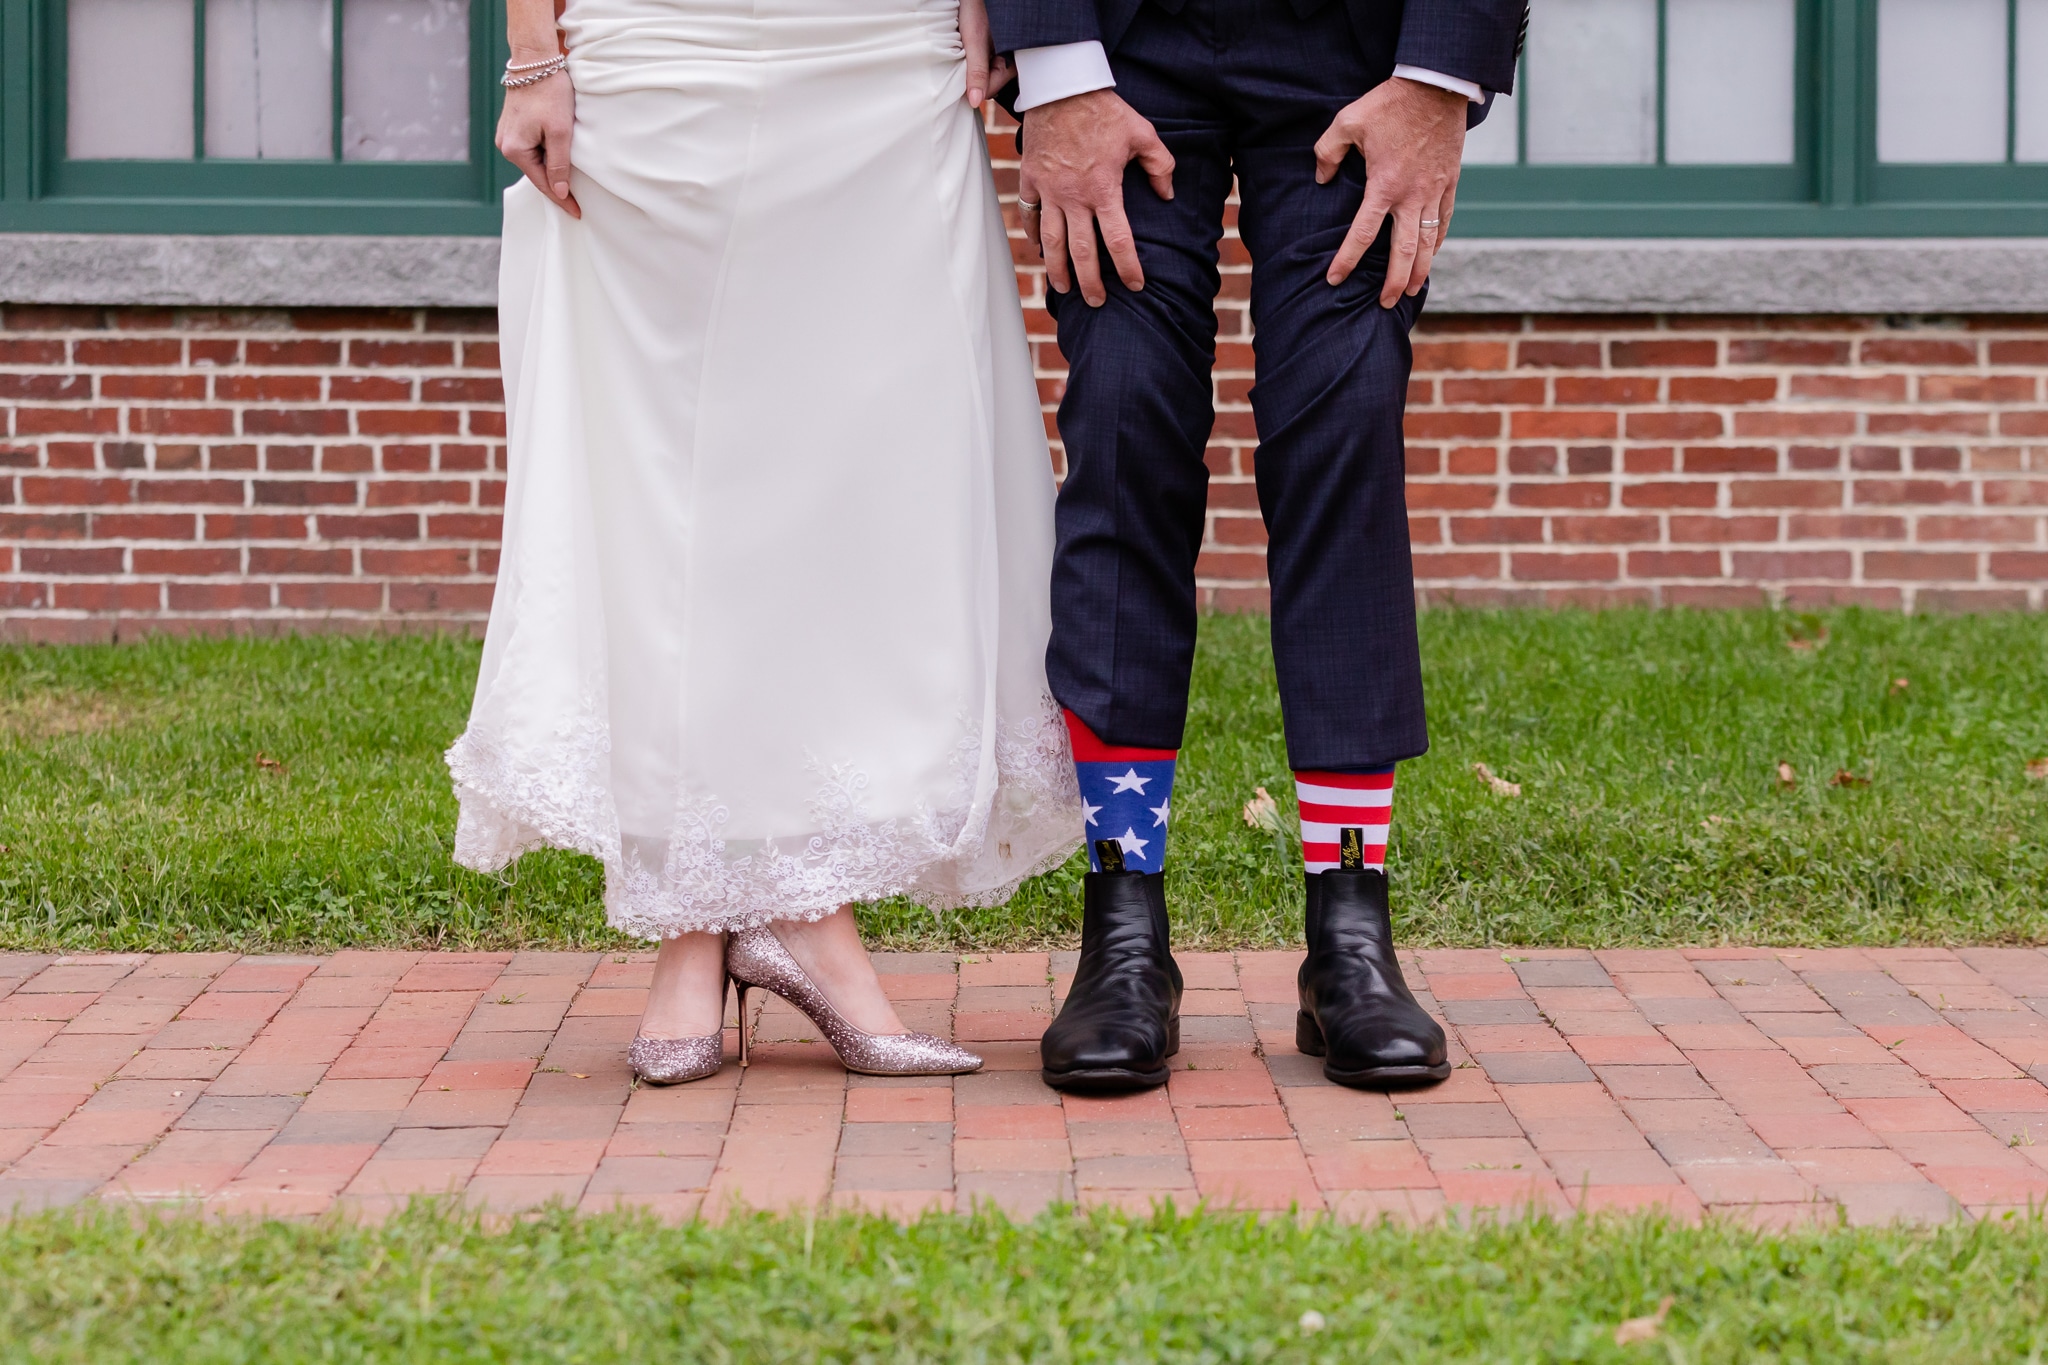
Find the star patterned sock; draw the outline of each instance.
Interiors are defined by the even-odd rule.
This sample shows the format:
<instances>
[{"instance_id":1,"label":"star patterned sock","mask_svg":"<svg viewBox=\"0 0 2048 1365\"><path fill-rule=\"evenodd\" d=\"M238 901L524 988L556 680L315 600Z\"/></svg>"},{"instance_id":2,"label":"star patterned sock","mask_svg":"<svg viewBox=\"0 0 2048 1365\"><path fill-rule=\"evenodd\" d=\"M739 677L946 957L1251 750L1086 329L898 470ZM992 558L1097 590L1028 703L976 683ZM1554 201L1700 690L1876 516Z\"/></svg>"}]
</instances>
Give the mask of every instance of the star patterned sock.
<instances>
[{"instance_id":1,"label":"star patterned sock","mask_svg":"<svg viewBox=\"0 0 2048 1365\"><path fill-rule=\"evenodd\" d=\"M1295 771L1305 869L1311 874L1334 869L1341 864L1383 870L1395 778L1395 768L1391 764L1383 769L1361 772ZM1343 858L1340 849L1346 828L1361 831L1360 845L1350 858Z\"/></svg>"},{"instance_id":2,"label":"star patterned sock","mask_svg":"<svg viewBox=\"0 0 2048 1365\"><path fill-rule=\"evenodd\" d=\"M1085 831L1091 871L1104 871L1106 853L1109 869L1151 873L1163 870L1177 750L1105 745L1079 716L1067 710L1064 715L1069 729L1085 819Z\"/></svg>"}]
</instances>

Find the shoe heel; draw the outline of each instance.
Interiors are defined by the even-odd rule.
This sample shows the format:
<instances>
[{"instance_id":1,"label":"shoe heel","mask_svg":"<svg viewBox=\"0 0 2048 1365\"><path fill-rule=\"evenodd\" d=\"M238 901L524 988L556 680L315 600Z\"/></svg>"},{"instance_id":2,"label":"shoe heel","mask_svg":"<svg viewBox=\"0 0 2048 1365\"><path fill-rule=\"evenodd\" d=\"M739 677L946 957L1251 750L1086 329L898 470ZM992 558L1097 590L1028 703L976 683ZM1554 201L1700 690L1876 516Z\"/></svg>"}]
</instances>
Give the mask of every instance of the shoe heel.
<instances>
[{"instance_id":1,"label":"shoe heel","mask_svg":"<svg viewBox=\"0 0 2048 1365\"><path fill-rule=\"evenodd\" d=\"M1177 1055L1180 1049L1181 1042L1180 1019L1176 1016L1168 1025L1167 1043L1164 1055L1170 1057Z\"/></svg>"},{"instance_id":2,"label":"shoe heel","mask_svg":"<svg viewBox=\"0 0 2048 1365\"><path fill-rule=\"evenodd\" d=\"M1318 1022L1306 1011L1298 1011L1296 1042L1298 1052L1313 1057L1323 1057L1326 1052L1326 1043Z\"/></svg>"},{"instance_id":3,"label":"shoe heel","mask_svg":"<svg viewBox=\"0 0 2048 1365\"><path fill-rule=\"evenodd\" d=\"M739 1044L739 1065L743 1068L749 1067L750 1061L751 1033L747 1011L749 984L734 978L733 983L737 998L738 1038Z\"/></svg>"}]
</instances>

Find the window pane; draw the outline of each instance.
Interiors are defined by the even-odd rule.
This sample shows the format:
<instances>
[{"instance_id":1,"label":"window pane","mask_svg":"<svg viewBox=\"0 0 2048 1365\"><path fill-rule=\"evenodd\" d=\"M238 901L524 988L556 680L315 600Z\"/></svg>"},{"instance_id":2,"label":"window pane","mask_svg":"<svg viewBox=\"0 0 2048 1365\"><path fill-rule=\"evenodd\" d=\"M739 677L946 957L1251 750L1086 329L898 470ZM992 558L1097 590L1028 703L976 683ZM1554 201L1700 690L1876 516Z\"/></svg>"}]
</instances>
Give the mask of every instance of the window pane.
<instances>
[{"instance_id":1,"label":"window pane","mask_svg":"<svg viewBox=\"0 0 2048 1365\"><path fill-rule=\"evenodd\" d=\"M344 159L353 160L466 161L469 153L469 6L466 0L344 0Z\"/></svg>"},{"instance_id":2,"label":"window pane","mask_svg":"<svg viewBox=\"0 0 2048 1365\"><path fill-rule=\"evenodd\" d=\"M1794 0L1666 0L1666 162L1674 164L1790 164L1794 159L1794 118L1796 15Z\"/></svg>"},{"instance_id":3,"label":"window pane","mask_svg":"<svg viewBox=\"0 0 2048 1365\"><path fill-rule=\"evenodd\" d=\"M2048 0L2019 0L2016 54L2016 121L2015 154L2017 160L2025 162L2048 162Z\"/></svg>"},{"instance_id":4,"label":"window pane","mask_svg":"<svg viewBox=\"0 0 2048 1365\"><path fill-rule=\"evenodd\" d=\"M1528 154L1530 163L1649 163L1655 160L1657 0L1534 0L1528 42Z\"/></svg>"},{"instance_id":5,"label":"window pane","mask_svg":"<svg viewBox=\"0 0 2048 1365\"><path fill-rule=\"evenodd\" d=\"M206 153L209 158L332 158L332 20L329 0L206 0Z\"/></svg>"},{"instance_id":6,"label":"window pane","mask_svg":"<svg viewBox=\"0 0 2048 1365\"><path fill-rule=\"evenodd\" d=\"M1463 160L1466 165L1494 164L1511 165L1518 161L1518 117L1515 96L1496 93L1484 122L1467 132Z\"/></svg>"},{"instance_id":7,"label":"window pane","mask_svg":"<svg viewBox=\"0 0 2048 1365\"><path fill-rule=\"evenodd\" d=\"M1877 148L1879 161L1911 163L2003 162L2006 152L2006 0L1879 0Z\"/></svg>"},{"instance_id":8,"label":"window pane","mask_svg":"<svg viewBox=\"0 0 2048 1365\"><path fill-rule=\"evenodd\" d=\"M67 153L72 159L189 159L193 154L193 9L190 0L69 0L67 34Z\"/></svg>"}]
</instances>

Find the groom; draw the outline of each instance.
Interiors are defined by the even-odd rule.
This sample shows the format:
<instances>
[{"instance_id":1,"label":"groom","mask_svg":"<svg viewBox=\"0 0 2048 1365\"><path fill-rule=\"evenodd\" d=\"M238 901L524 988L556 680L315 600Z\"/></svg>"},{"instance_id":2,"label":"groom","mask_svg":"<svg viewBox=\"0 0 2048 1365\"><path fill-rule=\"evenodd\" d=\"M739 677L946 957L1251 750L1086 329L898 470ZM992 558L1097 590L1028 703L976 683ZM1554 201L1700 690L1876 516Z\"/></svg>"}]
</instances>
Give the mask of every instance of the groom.
<instances>
[{"instance_id":1,"label":"groom","mask_svg":"<svg viewBox=\"0 0 2048 1365\"><path fill-rule=\"evenodd\" d=\"M1163 1084L1178 1045L1181 978L1169 951L1163 865L1196 630L1194 568L1204 523L1219 238L1234 177L1241 237L1253 260L1251 310L1256 329L1257 487L1269 537L1273 648L1302 820L1308 902L1296 1042L1338 1083L1376 1088L1437 1082L1449 1075L1444 1033L1409 995L1394 956L1383 865L1396 762L1427 749L1403 485L1402 421L1413 327L1432 258L1450 221L1465 131L1512 82L1526 7L1512 0L987 0L996 51L1015 53L1022 161L1019 204L1047 262L1051 309L1070 371L1058 418L1069 470L1059 496L1048 675L1071 729L1089 838L1082 950L1068 1002L1041 1040L1045 1081L1063 1090L1106 1091Z\"/></svg>"}]
</instances>

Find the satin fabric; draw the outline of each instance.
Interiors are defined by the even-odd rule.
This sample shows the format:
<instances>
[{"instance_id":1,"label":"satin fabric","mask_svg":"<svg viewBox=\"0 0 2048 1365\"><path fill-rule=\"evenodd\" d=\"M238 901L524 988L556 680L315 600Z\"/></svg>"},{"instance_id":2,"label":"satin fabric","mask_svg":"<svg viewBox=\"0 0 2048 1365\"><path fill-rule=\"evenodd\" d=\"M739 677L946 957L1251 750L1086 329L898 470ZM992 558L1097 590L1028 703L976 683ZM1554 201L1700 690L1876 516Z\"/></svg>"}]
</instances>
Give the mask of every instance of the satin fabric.
<instances>
[{"instance_id":1,"label":"satin fabric","mask_svg":"<svg viewBox=\"0 0 2048 1365\"><path fill-rule=\"evenodd\" d=\"M822 915L845 902L902 894L942 907L995 903L1077 846L1081 822L1063 728L1044 683L1053 482L1005 236L977 118L962 102L965 69L954 3L934 0L572 0L562 17L578 101L572 186L585 215L576 222L524 182L507 191L500 303L510 440L504 550L470 725L448 754L459 803L456 860L494 871L534 846L570 847L604 860L610 923L646 938Z\"/></svg>"}]
</instances>

